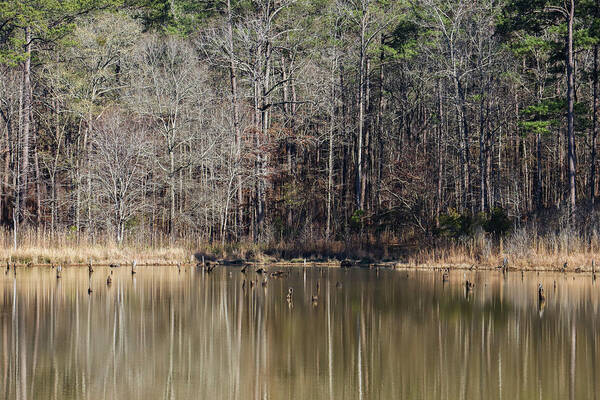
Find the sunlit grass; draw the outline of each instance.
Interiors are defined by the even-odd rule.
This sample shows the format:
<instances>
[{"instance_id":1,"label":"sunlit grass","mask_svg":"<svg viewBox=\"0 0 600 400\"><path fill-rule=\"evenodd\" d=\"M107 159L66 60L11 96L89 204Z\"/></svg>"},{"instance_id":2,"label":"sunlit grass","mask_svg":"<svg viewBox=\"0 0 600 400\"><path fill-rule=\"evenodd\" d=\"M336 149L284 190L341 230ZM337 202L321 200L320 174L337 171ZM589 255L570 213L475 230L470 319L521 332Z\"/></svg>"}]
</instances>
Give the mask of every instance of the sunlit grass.
<instances>
[{"instance_id":1,"label":"sunlit grass","mask_svg":"<svg viewBox=\"0 0 600 400\"><path fill-rule=\"evenodd\" d=\"M168 236L159 234L130 236L124 243L118 244L109 236L76 236L71 232L49 233L38 230L23 231L19 236L18 247L14 248L12 231L0 231L0 262L12 261L21 264L84 264L91 260L94 264L129 263L135 260L141 264L166 264L194 262L204 256L218 259L239 260L269 263L276 262L301 263L305 260L312 262L336 263L345 258L359 260L365 263L387 261L414 266L451 266L492 268L501 264L505 256L511 269L561 269L566 261L568 270L591 270L592 260L600 260L600 240L597 236L587 237L565 232L540 236L525 230L518 230L500 240L484 234L462 239L433 239L429 241L403 240L389 236L367 237L363 242L354 237L344 241L334 240L281 241L265 244L248 241L229 243L214 242L210 243L193 236L182 237L172 242Z\"/></svg>"},{"instance_id":2,"label":"sunlit grass","mask_svg":"<svg viewBox=\"0 0 600 400\"><path fill-rule=\"evenodd\" d=\"M446 241L414 251L409 257L409 262L418 265L426 264L443 266L448 265L495 267L501 265L506 257L509 268L520 269L562 269L567 262L567 270L573 271L579 268L583 271L591 271L593 259L597 263L600 259L600 240L595 236L587 237L573 233L565 232L540 236L526 230L518 230L499 240L482 234L463 240L452 240Z\"/></svg>"},{"instance_id":3,"label":"sunlit grass","mask_svg":"<svg viewBox=\"0 0 600 400\"><path fill-rule=\"evenodd\" d=\"M90 259L94 263L125 263L135 260L139 263L156 264L154 263L190 262L193 254L192 246L188 243L176 242L170 245L168 241L157 241L154 245L140 240L132 240L122 244L118 244L110 238L104 236L91 238L82 235L78 238L69 233L45 234L39 231L31 230L21 233L15 250L12 233L8 231L0 232L0 261L10 261L25 264L29 263L38 264L62 263L69 264L87 263Z\"/></svg>"},{"instance_id":4,"label":"sunlit grass","mask_svg":"<svg viewBox=\"0 0 600 400\"><path fill-rule=\"evenodd\" d=\"M135 259L139 263L189 262L191 253L185 249L180 247L158 248L146 248L142 249L131 247L104 246L104 245L83 246L74 244L70 246L52 247L26 246L21 246L15 250L12 248L4 248L0 250L3 254L2 261L10 259L15 262L20 263L49 264L50 263L86 263L90 260L95 263L122 262L130 262Z\"/></svg>"}]
</instances>

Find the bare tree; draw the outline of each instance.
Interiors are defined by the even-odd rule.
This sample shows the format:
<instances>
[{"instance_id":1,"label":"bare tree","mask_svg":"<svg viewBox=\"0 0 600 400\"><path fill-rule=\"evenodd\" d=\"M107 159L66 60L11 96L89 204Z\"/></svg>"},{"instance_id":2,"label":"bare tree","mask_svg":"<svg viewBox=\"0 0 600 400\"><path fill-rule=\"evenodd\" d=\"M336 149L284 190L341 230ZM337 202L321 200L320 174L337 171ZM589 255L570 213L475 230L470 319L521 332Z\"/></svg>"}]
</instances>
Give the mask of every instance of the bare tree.
<instances>
[{"instance_id":1,"label":"bare tree","mask_svg":"<svg viewBox=\"0 0 600 400\"><path fill-rule=\"evenodd\" d=\"M189 168L205 156L211 149L210 141L205 141L202 147L197 147L197 140L203 133L202 128L205 104L211 100L207 93L208 84L203 79L206 75L196 56L193 48L185 41L175 38L168 38L164 40L157 36L148 36L142 42L136 51L138 73L130 100L135 110L149 120L156 135L161 150L156 161L165 178L164 182L168 189L169 197L169 231L173 239L176 234L178 178Z\"/></svg>"},{"instance_id":2,"label":"bare tree","mask_svg":"<svg viewBox=\"0 0 600 400\"><path fill-rule=\"evenodd\" d=\"M148 169L151 156L151 148L145 127L140 121L131 120L129 116L123 115L118 110L109 110L93 124L94 135L91 140L90 157L90 171L92 178L93 199L97 204L99 215L110 215L106 224L114 230L115 238L118 243L123 241L127 221L144 208L144 183L148 178Z\"/></svg>"},{"instance_id":3,"label":"bare tree","mask_svg":"<svg viewBox=\"0 0 600 400\"><path fill-rule=\"evenodd\" d=\"M141 30L140 25L129 18L116 14L101 14L86 17L73 33L73 37L78 43L78 47L66 46L50 56L57 60L44 66L44 74L49 92L55 96L55 101L61 101L67 105L61 113L68 113L73 116L75 121L79 121L74 142L75 151L69 152L72 178L74 189L72 205L75 217L74 225L78 233L84 225L90 227L93 222L91 216L91 178L87 170L88 162L87 153L93 122L111 102L116 99L122 90L129 85L128 68L128 59ZM60 129L60 120L54 129Z\"/></svg>"}]
</instances>

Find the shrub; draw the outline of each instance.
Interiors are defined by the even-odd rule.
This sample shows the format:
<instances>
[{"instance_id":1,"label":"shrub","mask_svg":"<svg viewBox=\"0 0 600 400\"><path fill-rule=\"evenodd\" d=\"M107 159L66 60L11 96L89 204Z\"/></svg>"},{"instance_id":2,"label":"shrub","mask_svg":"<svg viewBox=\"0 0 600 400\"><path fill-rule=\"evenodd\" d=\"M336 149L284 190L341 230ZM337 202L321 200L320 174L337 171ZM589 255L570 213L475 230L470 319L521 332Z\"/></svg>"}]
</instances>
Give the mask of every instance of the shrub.
<instances>
[{"instance_id":1,"label":"shrub","mask_svg":"<svg viewBox=\"0 0 600 400\"><path fill-rule=\"evenodd\" d=\"M503 208L499 207L494 207L489 216L485 222L483 226L486 232L493 234L498 237L507 235L506 234L510 231L512 226L512 222Z\"/></svg>"},{"instance_id":2,"label":"shrub","mask_svg":"<svg viewBox=\"0 0 600 400\"><path fill-rule=\"evenodd\" d=\"M365 214L364 210L360 209L356 209L350 218L350 225L351 229L355 232L359 231L361 227L362 219L363 218Z\"/></svg>"},{"instance_id":3,"label":"shrub","mask_svg":"<svg viewBox=\"0 0 600 400\"><path fill-rule=\"evenodd\" d=\"M467 213L462 214L453 209L449 209L448 213L440 215L440 225L438 233L443 236L455 238L466 237L471 237L477 232L483 230L498 237L506 235L512 229L512 222L505 211L500 207L496 207L489 213L479 213L474 216Z\"/></svg>"},{"instance_id":4,"label":"shrub","mask_svg":"<svg viewBox=\"0 0 600 400\"><path fill-rule=\"evenodd\" d=\"M473 218L469 215L465 214L461 214L457 211L451 208L449 209L447 214L440 215L440 226L439 231L441 235L454 238L458 238L462 236L471 236L473 229Z\"/></svg>"}]
</instances>

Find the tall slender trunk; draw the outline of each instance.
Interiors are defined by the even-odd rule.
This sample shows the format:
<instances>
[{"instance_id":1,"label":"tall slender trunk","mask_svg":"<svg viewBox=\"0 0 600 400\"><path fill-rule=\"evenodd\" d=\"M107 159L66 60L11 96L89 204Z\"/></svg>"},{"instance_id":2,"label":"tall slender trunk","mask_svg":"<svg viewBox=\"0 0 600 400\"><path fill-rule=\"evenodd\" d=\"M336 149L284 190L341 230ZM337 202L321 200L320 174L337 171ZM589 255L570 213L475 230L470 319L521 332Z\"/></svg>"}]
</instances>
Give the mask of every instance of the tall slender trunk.
<instances>
[{"instance_id":1,"label":"tall slender trunk","mask_svg":"<svg viewBox=\"0 0 600 400\"><path fill-rule=\"evenodd\" d=\"M384 84L384 52L383 48L384 42L384 38L382 34L381 43L379 75L379 87L378 104L377 127L377 140L378 149L377 168L376 199L375 204L378 211L381 206L381 192L382 188L381 181L383 173L383 168L385 156L384 155L384 120L383 116L384 110L384 100L383 96Z\"/></svg>"},{"instance_id":2,"label":"tall slender trunk","mask_svg":"<svg viewBox=\"0 0 600 400\"><path fill-rule=\"evenodd\" d=\"M342 160L341 183L342 188L341 199L341 204L344 215L344 233L348 233L348 221L349 217L348 212L348 208L349 197L351 197L349 187L348 156L349 150L346 125L348 109L347 104L347 99L344 81L344 68L342 62L339 69L341 104L342 109L341 112L341 121L340 128L342 140Z\"/></svg>"},{"instance_id":3,"label":"tall slender trunk","mask_svg":"<svg viewBox=\"0 0 600 400\"><path fill-rule=\"evenodd\" d=\"M227 189L225 206L222 218L221 229L221 234L220 232L221 240L221 244L223 245L225 244L227 227L228 216L230 199L231 197L230 195L231 187L233 184L233 179L229 180Z\"/></svg>"},{"instance_id":4,"label":"tall slender trunk","mask_svg":"<svg viewBox=\"0 0 600 400\"><path fill-rule=\"evenodd\" d=\"M57 218L57 195L55 178L55 174L51 172L50 177L50 182L51 188L50 186L51 196L51 230L53 236L56 228Z\"/></svg>"},{"instance_id":5,"label":"tall slender trunk","mask_svg":"<svg viewBox=\"0 0 600 400\"><path fill-rule=\"evenodd\" d=\"M469 139L468 126L466 118L466 102L463 88L458 78L455 78L455 94L457 98L457 124L460 143L460 163L462 183L462 207L471 211L473 211L471 202L469 197L470 191L470 172Z\"/></svg>"},{"instance_id":6,"label":"tall slender trunk","mask_svg":"<svg viewBox=\"0 0 600 400\"><path fill-rule=\"evenodd\" d=\"M253 97L254 112L253 114L254 136L254 151L256 155L254 163L254 188L253 199L252 216L251 214L252 222L251 224L252 228L252 237L255 242L258 240L258 229L257 222L259 194L260 167L260 157L261 155L259 150L261 145L261 140L260 131L261 127L260 118L260 98L259 83L256 79L253 86L254 99ZM260 46L259 48L259 54L260 52Z\"/></svg>"},{"instance_id":7,"label":"tall slender trunk","mask_svg":"<svg viewBox=\"0 0 600 400\"><path fill-rule=\"evenodd\" d=\"M355 200L357 209L363 209L363 193L362 189L363 169L363 151L364 119L365 109L364 111L365 101L365 60L366 56L365 51L365 17L365 11L363 8L363 15L361 23L360 42L359 73L359 99L358 132L357 155L355 185Z\"/></svg>"},{"instance_id":8,"label":"tall slender trunk","mask_svg":"<svg viewBox=\"0 0 600 400\"><path fill-rule=\"evenodd\" d=\"M442 90L442 84L441 80L438 80L438 129L437 152L437 185L436 208L436 227L439 227L439 219L441 211L442 194L443 164L442 144L444 128L443 125Z\"/></svg>"},{"instance_id":9,"label":"tall slender trunk","mask_svg":"<svg viewBox=\"0 0 600 400\"><path fill-rule=\"evenodd\" d=\"M75 185L76 185L75 189L76 193L75 206L75 224L77 235L79 235L80 227L80 213L81 193L80 186L81 186L80 182L81 180L79 168L80 168L80 164L78 161L76 165L77 170L75 173Z\"/></svg>"},{"instance_id":10,"label":"tall slender trunk","mask_svg":"<svg viewBox=\"0 0 600 400\"><path fill-rule=\"evenodd\" d=\"M493 198L494 200L494 187L492 184L492 166L493 150L490 131L491 131L490 123L488 118L488 133L486 136L486 180L487 196L486 203L487 201L488 210L494 206Z\"/></svg>"},{"instance_id":11,"label":"tall slender trunk","mask_svg":"<svg viewBox=\"0 0 600 400\"><path fill-rule=\"evenodd\" d=\"M79 132L81 132L81 126L84 122L87 126L85 127L82 140L78 139L77 154L74 155L76 168L75 175L76 194L75 215L75 223L77 234L77 238L79 241L82 225L81 221L82 203L82 185L83 175L82 171L84 167L85 159L87 152L87 145L88 139L91 133L91 113L89 113L86 121L81 118L79 125Z\"/></svg>"},{"instance_id":12,"label":"tall slender trunk","mask_svg":"<svg viewBox=\"0 0 600 400\"><path fill-rule=\"evenodd\" d=\"M372 131L373 125L368 117L371 111L370 92L370 61L367 56L365 62L364 87L365 85L364 103L365 115L362 116L365 120L364 124L363 155L363 175L361 179L361 209L369 208L369 203L367 200L367 194L371 191L367 192L367 186L370 186L371 178L371 174L370 162L372 157L371 152Z\"/></svg>"},{"instance_id":13,"label":"tall slender trunk","mask_svg":"<svg viewBox=\"0 0 600 400\"><path fill-rule=\"evenodd\" d=\"M36 203L36 227L39 228L40 227L42 218L41 201L42 194L41 193L41 177L39 163L39 159L38 138L35 132L37 132L34 119L33 119L31 114L30 118L30 122L31 130L34 134L32 138L33 146L34 146L33 153L34 157L35 187L35 191L36 195L35 199ZM33 99L33 90L30 84L30 99ZM30 115L32 112L30 106Z\"/></svg>"},{"instance_id":14,"label":"tall slender trunk","mask_svg":"<svg viewBox=\"0 0 600 400\"><path fill-rule=\"evenodd\" d=\"M5 193L4 178L0 182L0 224L4 223L4 201ZM9 148L8 141L6 141L6 147L4 148L0 147L0 154L4 154L4 157L9 152ZM6 130L2 128L7 124L3 124L4 120L0 120L0 134ZM3 168L5 169L1 169L3 176L9 175L8 168ZM0 140L4 138L3 135Z\"/></svg>"},{"instance_id":15,"label":"tall slender trunk","mask_svg":"<svg viewBox=\"0 0 600 400\"><path fill-rule=\"evenodd\" d=\"M535 208L539 211L542 207L542 165L541 134L539 131L536 135L536 178L535 201Z\"/></svg>"},{"instance_id":16,"label":"tall slender trunk","mask_svg":"<svg viewBox=\"0 0 600 400\"><path fill-rule=\"evenodd\" d=\"M2 192L3 202L1 207L0 205L0 223L4 222L3 221L4 213L4 208L8 208L9 175L11 152L10 139L12 135L12 128L11 119L7 118L5 121L5 135L6 147L4 150L4 174L0 184L3 188Z\"/></svg>"},{"instance_id":17,"label":"tall slender trunk","mask_svg":"<svg viewBox=\"0 0 600 400\"><path fill-rule=\"evenodd\" d=\"M290 180L289 183L291 187L295 187L296 181L295 183L296 176L295 172L294 159L295 146L293 142L294 126L294 118L291 114L291 108L289 101L289 86L287 81L288 77L286 66L286 58L282 53L281 58L282 82L284 82L282 86L283 108L286 117L290 118L290 130L292 133L285 139L285 148L287 160L287 173ZM294 207L292 205L288 205L286 210L287 216L287 225L289 229L293 226L293 211Z\"/></svg>"},{"instance_id":18,"label":"tall slender trunk","mask_svg":"<svg viewBox=\"0 0 600 400\"><path fill-rule=\"evenodd\" d=\"M485 167L485 162L487 155L487 150L485 140L485 134L486 136L485 127L484 109L485 107L485 95L482 82L480 106L480 110L479 143L479 162L480 184L480 212L484 212L487 211L486 204L486 192Z\"/></svg>"},{"instance_id":19,"label":"tall slender trunk","mask_svg":"<svg viewBox=\"0 0 600 400\"><path fill-rule=\"evenodd\" d=\"M569 191L569 202L571 215L575 211L576 203L576 161L575 146L574 123L574 70L573 47L573 43L574 5L574 0L570 0L570 5L567 19L568 29L566 48L567 67L566 68L567 92L567 130L568 152L568 169Z\"/></svg>"},{"instance_id":20,"label":"tall slender trunk","mask_svg":"<svg viewBox=\"0 0 600 400\"><path fill-rule=\"evenodd\" d=\"M237 194L237 216L240 227L238 234L241 234L241 230L243 225L243 211L242 207L243 203L243 195L241 169L241 145L242 139L239 118L238 91L237 80L237 72L234 59L233 23L232 14L231 1L227 0L228 35L229 56L230 66L231 103L232 111L233 125L235 137L236 155Z\"/></svg>"},{"instance_id":21,"label":"tall slender trunk","mask_svg":"<svg viewBox=\"0 0 600 400\"><path fill-rule=\"evenodd\" d=\"M293 186L296 186L298 177L298 167L297 146L294 138L290 144L288 164ZM296 86L293 80L291 80L289 85L290 87L292 103L290 109L290 132L296 132L296 124L297 98L297 93ZM293 226L293 212L294 210L291 206L288 210L288 226ZM293 68L293 60L290 61L290 75Z\"/></svg>"},{"instance_id":22,"label":"tall slender trunk","mask_svg":"<svg viewBox=\"0 0 600 400\"><path fill-rule=\"evenodd\" d=\"M327 209L326 236L327 240L329 240L331 231L331 220L332 198L333 176L333 145L335 118L335 97L336 93L335 86L335 73L337 69L337 58L335 55L331 71L331 89L330 112L329 140L328 171L328 186Z\"/></svg>"},{"instance_id":23,"label":"tall slender trunk","mask_svg":"<svg viewBox=\"0 0 600 400\"><path fill-rule=\"evenodd\" d=\"M172 242L174 239L176 234L175 221L176 206L175 189L176 182L174 153L173 148L171 143L169 143L169 193L170 201L169 224L169 233Z\"/></svg>"},{"instance_id":24,"label":"tall slender trunk","mask_svg":"<svg viewBox=\"0 0 600 400\"><path fill-rule=\"evenodd\" d=\"M30 80L31 66L31 38L30 27L25 27L26 53L26 57L24 65L23 84L23 121L21 157L20 158L21 165L20 169L18 210L18 219L22 221L24 214L24 209L26 204L26 200L28 184L29 160L30 135L31 115L31 84Z\"/></svg>"},{"instance_id":25,"label":"tall slender trunk","mask_svg":"<svg viewBox=\"0 0 600 400\"><path fill-rule=\"evenodd\" d=\"M503 199L503 192L501 182L501 174L503 162L502 161L502 128L499 129L498 141L497 166L496 174L495 182L496 180L497 195L493 200L501 205L499 206L504 206Z\"/></svg>"},{"instance_id":26,"label":"tall slender trunk","mask_svg":"<svg viewBox=\"0 0 600 400\"><path fill-rule=\"evenodd\" d=\"M522 171L523 179L522 177L523 185L523 196L524 198L522 203L524 208L520 211L525 211L530 209L531 201L531 191L529 171L529 157L527 151L527 141L524 136L521 140L521 146L523 150L522 163Z\"/></svg>"},{"instance_id":27,"label":"tall slender trunk","mask_svg":"<svg viewBox=\"0 0 600 400\"><path fill-rule=\"evenodd\" d=\"M86 153L86 170L87 168L86 175L86 206L87 216L86 229L86 233L88 237L92 230L93 225L92 212L92 183L90 167L89 159L89 155Z\"/></svg>"},{"instance_id":28,"label":"tall slender trunk","mask_svg":"<svg viewBox=\"0 0 600 400\"><path fill-rule=\"evenodd\" d=\"M41 186L41 177L39 163L39 155L38 142L36 137L35 144L34 160L35 176L36 198L36 223L38 228L41 226L42 218L41 197L42 199Z\"/></svg>"},{"instance_id":29,"label":"tall slender trunk","mask_svg":"<svg viewBox=\"0 0 600 400\"><path fill-rule=\"evenodd\" d=\"M591 156L590 165L590 199L592 204L595 204L596 192L596 162L597 154L596 149L597 145L598 123L598 44L594 45L593 68L593 101L592 124ZM600 6L598 1L596 1L596 7Z\"/></svg>"},{"instance_id":30,"label":"tall slender trunk","mask_svg":"<svg viewBox=\"0 0 600 400\"><path fill-rule=\"evenodd\" d=\"M269 81L270 76L271 54L271 44L267 41L264 45L264 57L261 74L260 91L260 112L259 119L260 129L259 134L262 139L266 139L267 135L269 113L267 105L268 101ZM258 239L263 233L263 228L266 211L266 206L265 195L266 187L265 174L266 156L263 152L259 150L258 155L258 170L257 203L257 227Z\"/></svg>"},{"instance_id":31,"label":"tall slender trunk","mask_svg":"<svg viewBox=\"0 0 600 400\"><path fill-rule=\"evenodd\" d=\"M61 144L61 136L59 113L59 102L55 99L53 100L54 106L55 132L57 144L57 147L55 151L53 163L49 169L49 173L51 188L51 227L52 235L54 235L58 220L57 199L56 176Z\"/></svg>"}]
</instances>

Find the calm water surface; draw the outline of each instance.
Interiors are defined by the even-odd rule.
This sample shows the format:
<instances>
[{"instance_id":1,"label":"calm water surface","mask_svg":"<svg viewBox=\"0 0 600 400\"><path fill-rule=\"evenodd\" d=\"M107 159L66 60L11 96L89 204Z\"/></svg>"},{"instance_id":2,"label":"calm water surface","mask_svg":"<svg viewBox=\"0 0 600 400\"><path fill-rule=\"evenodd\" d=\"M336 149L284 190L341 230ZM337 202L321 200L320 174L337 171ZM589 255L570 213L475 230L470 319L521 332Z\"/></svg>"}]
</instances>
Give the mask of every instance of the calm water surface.
<instances>
[{"instance_id":1,"label":"calm water surface","mask_svg":"<svg viewBox=\"0 0 600 400\"><path fill-rule=\"evenodd\" d=\"M598 318L600 287L589 275L576 275L521 273L467 272L466 277L476 283L473 293L465 297L463 272L451 272L449 283L443 283L439 272L343 269L293 268L289 277L242 290L243 275L238 268L218 268L210 275L187 267L179 273L174 267L140 267L133 278L129 268L114 269L112 286L106 287L107 268L97 268L91 279L92 293L88 295L88 268L66 268L58 281L54 269L24 268L0 276L0 399L470 399L594 399L600 397L600 341ZM538 282L543 282L548 300L540 310L537 293ZM291 304L285 299L290 286L294 290ZM245 278L262 279L253 272Z\"/></svg>"}]
</instances>

